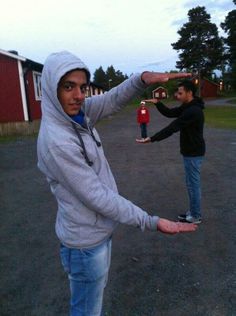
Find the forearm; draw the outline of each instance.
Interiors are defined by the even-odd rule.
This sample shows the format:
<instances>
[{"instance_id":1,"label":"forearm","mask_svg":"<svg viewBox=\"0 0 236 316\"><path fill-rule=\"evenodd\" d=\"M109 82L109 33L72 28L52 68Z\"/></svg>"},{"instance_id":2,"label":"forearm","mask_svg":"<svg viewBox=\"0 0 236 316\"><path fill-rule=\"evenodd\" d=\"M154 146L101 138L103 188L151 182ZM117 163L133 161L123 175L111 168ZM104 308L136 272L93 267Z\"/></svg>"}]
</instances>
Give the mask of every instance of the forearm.
<instances>
[{"instance_id":1,"label":"forearm","mask_svg":"<svg viewBox=\"0 0 236 316\"><path fill-rule=\"evenodd\" d=\"M171 108L171 109L166 106L161 102L160 101L155 104L155 105L158 111L163 115L170 118L178 117L180 115L181 111L179 107L173 108Z\"/></svg>"},{"instance_id":2,"label":"forearm","mask_svg":"<svg viewBox=\"0 0 236 316\"><path fill-rule=\"evenodd\" d=\"M174 133L178 132L180 129L180 127L178 123L178 119L176 120L175 120L170 124L166 127L161 130L149 138L151 142L160 141L167 138L173 134Z\"/></svg>"},{"instance_id":3,"label":"forearm","mask_svg":"<svg viewBox=\"0 0 236 316\"><path fill-rule=\"evenodd\" d=\"M131 77L102 95L93 96L85 100L85 111L91 120L94 125L98 120L99 120L116 112L120 110L128 104L136 97L143 93L143 92L147 86L142 82L140 74L136 74Z\"/></svg>"},{"instance_id":4,"label":"forearm","mask_svg":"<svg viewBox=\"0 0 236 316\"><path fill-rule=\"evenodd\" d=\"M150 140L151 142L160 141L167 138L173 134L174 133L168 130L162 129L164 130L161 130L152 136L151 135Z\"/></svg>"}]
</instances>

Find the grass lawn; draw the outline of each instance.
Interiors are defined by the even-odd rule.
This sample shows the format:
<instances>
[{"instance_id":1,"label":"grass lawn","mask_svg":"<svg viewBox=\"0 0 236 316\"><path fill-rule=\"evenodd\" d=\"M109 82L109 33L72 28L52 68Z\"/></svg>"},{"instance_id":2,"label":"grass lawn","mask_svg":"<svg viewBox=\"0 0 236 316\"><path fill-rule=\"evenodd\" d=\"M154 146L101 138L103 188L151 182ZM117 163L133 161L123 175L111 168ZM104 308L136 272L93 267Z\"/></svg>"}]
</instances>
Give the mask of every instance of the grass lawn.
<instances>
[{"instance_id":1,"label":"grass lawn","mask_svg":"<svg viewBox=\"0 0 236 316\"><path fill-rule=\"evenodd\" d=\"M230 106L215 106L207 107L204 112L205 114L205 118L206 126L214 127L218 128L235 129L236 129L236 106L232 106L228 105Z\"/></svg>"},{"instance_id":2,"label":"grass lawn","mask_svg":"<svg viewBox=\"0 0 236 316\"><path fill-rule=\"evenodd\" d=\"M211 106L207 107L204 111L205 115L205 120L206 126L218 128L235 129L236 129L236 106L232 106L231 105L227 106ZM15 136L0 136L0 144L1 144L18 141L22 139L29 138L36 138L37 134L34 135L26 136L17 135L19 136L13 135ZM127 107L126 111L129 111L133 109L134 105L137 107L140 101L139 100L135 100L131 105ZM109 122L109 119L104 119L100 124ZM229 103L235 104L236 100L233 101Z\"/></svg>"},{"instance_id":3,"label":"grass lawn","mask_svg":"<svg viewBox=\"0 0 236 316\"><path fill-rule=\"evenodd\" d=\"M0 136L0 144L7 144L11 142L21 141L22 140L29 139L33 139L37 137L37 134L33 134L31 135L14 135L4 136Z\"/></svg>"}]
</instances>

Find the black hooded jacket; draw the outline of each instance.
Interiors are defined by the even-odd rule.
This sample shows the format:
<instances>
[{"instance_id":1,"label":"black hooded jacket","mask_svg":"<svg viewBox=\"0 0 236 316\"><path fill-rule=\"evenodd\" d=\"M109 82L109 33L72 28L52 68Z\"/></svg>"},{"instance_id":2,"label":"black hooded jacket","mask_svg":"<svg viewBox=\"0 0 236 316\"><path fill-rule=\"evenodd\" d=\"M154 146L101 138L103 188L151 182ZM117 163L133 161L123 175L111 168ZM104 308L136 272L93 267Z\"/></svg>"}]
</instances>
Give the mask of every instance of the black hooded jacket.
<instances>
[{"instance_id":1,"label":"black hooded jacket","mask_svg":"<svg viewBox=\"0 0 236 316\"><path fill-rule=\"evenodd\" d=\"M180 131L180 151L182 155L188 157L203 156L205 153L205 142L203 137L204 119L204 115L203 111L204 107L204 103L202 99L198 97L196 97L190 102L174 108L170 108L166 107L163 103L159 102L156 105L159 112L165 116L171 118L176 117L177 119L173 120L168 126L161 130L151 137L151 142L160 141L170 136L174 133Z\"/></svg>"}]
</instances>

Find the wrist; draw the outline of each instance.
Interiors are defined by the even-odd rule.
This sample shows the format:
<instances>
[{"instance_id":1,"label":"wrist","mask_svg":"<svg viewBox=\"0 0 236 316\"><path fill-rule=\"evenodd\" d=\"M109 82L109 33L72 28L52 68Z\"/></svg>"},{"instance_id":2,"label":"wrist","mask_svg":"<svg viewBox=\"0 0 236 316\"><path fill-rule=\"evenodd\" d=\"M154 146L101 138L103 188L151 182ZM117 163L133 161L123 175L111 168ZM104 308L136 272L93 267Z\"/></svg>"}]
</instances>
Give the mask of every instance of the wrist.
<instances>
[{"instance_id":1,"label":"wrist","mask_svg":"<svg viewBox=\"0 0 236 316\"><path fill-rule=\"evenodd\" d=\"M154 135L150 137L150 143L152 143L156 141L155 136L156 135Z\"/></svg>"},{"instance_id":2,"label":"wrist","mask_svg":"<svg viewBox=\"0 0 236 316\"><path fill-rule=\"evenodd\" d=\"M145 84L147 85L148 84L146 80L147 74L148 76L149 71L144 71L141 75L141 81Z\"/></svg>"}]
</instances>

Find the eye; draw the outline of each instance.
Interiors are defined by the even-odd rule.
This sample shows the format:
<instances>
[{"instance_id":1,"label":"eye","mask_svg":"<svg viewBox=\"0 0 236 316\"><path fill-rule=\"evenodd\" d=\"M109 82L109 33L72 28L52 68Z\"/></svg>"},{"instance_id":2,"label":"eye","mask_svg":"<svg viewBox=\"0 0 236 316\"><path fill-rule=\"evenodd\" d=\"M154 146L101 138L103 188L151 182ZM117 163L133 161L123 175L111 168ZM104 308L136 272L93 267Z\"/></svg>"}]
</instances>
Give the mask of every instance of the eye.
<instances>
[{"instance_id":1,"label":"eye","mask_svg":"<svg viewBox=\"0 0 236 316\"><path fill-rule=\"evenodd\" d=\"M81 93L86 93L87 87L87 85L85 85L81 86L80 90L81 88Z\"/></svg>"},{"instance_id":2,"label":"eye","mask_svg":"<svg viewBox=\"0 0 236 316\"><path fill-rule=\"evenodd\" d=\"M67 82L65 83L64 83L63 87L65 91L71 91L73 89L73 85L71 83Z\"/></svg>"}]
</instances>

